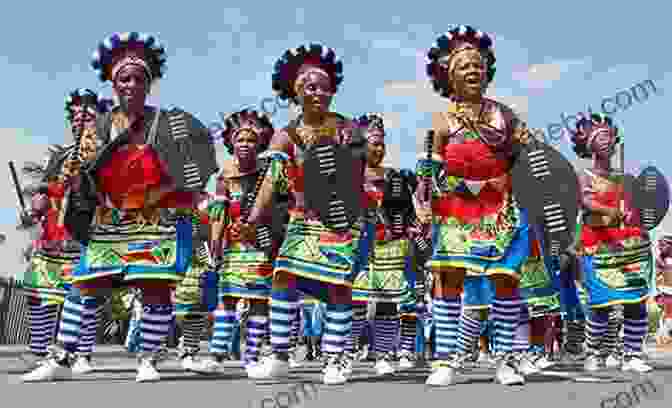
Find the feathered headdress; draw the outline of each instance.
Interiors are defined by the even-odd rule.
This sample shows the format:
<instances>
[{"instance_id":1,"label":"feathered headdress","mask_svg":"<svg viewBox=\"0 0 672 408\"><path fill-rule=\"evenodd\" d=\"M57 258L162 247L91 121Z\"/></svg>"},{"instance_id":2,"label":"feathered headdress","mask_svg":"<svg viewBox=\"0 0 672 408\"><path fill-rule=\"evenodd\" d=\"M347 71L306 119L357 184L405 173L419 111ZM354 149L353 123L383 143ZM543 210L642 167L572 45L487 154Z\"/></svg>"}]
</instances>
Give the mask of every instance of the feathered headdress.
<instances>
[{"instance_id":1,"label":"feathered headdress","mask_svg":"<svg viewBox=\"0 0 672 408\"><path fill-rule=\"evenodd\" d=\"M289 99L295 102L297 96L294 89L295 82L301 71L304 66L313 66L326 72L331 79L333 90L336 91L343 80L343 69L342 62L338 60L333 49L325 47L319 44L310 44L308 47L304 46L294 49L287 50L283 55L275 64L272 79L272 86L274 91L280 99L285 100Z\"/></svg>"},{"instance_id":2,"label":"feathered headdress","mask_svg":"<svg viewBox=\"0 0 672 408\"><path fill-rule=\"evenodd\" d=\"M228 153L233 154L233 145L238 134L243 130L249 130L255 133L258 138L258 152L264 151L268 146L274 131L273 125L267 115L258 113L257 111L249 109L243 109L224 118L223 123L213 123L210 128L211 139L213 143L222 143L226 146Z\"/></svg>"},{"instance_id":3,"label":"feathered headdress","mask_svg":"<svg viewBox=\"0 0 672 408\"><path fill-rule=\"evenodd\" d=\"M600 128L614 131L616 136L615 144L621 143L621 135L619 135L619 128L615 126L612 119L606 115L597 113L588 115L580 113L581 118L576 124L576 130L572 131L571 138L573 145L573 149L579 158L590 158L592 155L591 145L596 131Z\"/></svg>"},{"instance_id":4,"label":"feathered headdress","mask_svg":"<svg viewBox=\"0 0 672 408\"><path fill-rule=\"evenodd\" d=\"M103 113L109 109L109 102L98 95L89 89L79 88L71 92L66 96L65 103L65 116L67 121L71 123L74 117L74 106L87 104L89 106L89 110L92 114Z\"/></svg>"},{"instance_id":5,"label":"feathered headdress","mask_svg":"<svg viewBox=\"0 0 672 408\"><path fill-rule=\"evenodd\" d=\"M426 66L427 73L432 83L434 90L444 97L451 97L454 93L448 77L448 69L438 61L445 56L451 57L460 51L469 48L478 49L486 60L487 68L487 80L488 84L493 80L496 70L495 65L496 59L494 55L493 42L491 38L486 34L467 25L461 25L451 29L437 39L435 43L428 52L427 57L428 62Z\"/></svg>"},{"instance_id":6,"label":"feathered headdress","mask_svg":"<svg viewBox=\"0 0 672 408\"><path fill-rule=\"evenodd\" d=\"M101 42L93 54L91 65L98 75L99 79L103 82L114 80L117 73L123 68L130 65L135 65L143 68L150 82L164 77L166 67L166 56L165 49L154 36L147 34L134 32L112 34Z\"/></svg>"}]
</instances>

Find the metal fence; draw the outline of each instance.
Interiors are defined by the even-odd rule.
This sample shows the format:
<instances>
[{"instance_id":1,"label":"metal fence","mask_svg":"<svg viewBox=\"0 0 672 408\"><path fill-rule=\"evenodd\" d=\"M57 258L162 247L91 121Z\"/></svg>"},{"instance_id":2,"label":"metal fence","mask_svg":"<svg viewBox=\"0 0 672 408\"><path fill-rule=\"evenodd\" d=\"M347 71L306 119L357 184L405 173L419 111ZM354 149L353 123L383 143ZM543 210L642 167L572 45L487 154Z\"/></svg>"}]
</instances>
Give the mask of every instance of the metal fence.
<instances>
[{"instance_id":1,"label":"metal fence","mask_svg":"<svg viewBox=\"0 0 672 408\"><path fill-rule=\"evenodd\" d=\"M28 344L30 338L28 320L28 307L26 303L25 298L12 278L8 279L0 278L0 344Z\"/></svg>"}]
</instances>

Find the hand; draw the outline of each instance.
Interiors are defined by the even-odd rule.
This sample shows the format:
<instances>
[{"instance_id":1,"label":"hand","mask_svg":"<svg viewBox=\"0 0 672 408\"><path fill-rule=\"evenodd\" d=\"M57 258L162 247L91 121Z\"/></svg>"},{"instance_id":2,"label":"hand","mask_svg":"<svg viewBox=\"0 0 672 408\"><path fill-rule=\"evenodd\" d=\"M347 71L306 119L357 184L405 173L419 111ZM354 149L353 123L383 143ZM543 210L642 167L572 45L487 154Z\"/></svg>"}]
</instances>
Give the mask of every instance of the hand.
<instances>
[{"instance_id":1,"label":"hand","mask_svg":"<svg viewBox=\"0 0 672 408\"><path fill-rule=\"evenodd\" d=\"M255 242L256 240L256 225L247 223L243 224L238 224L240 225L239 230L240 236L242 241L251 242Z\"/></svg>"}]
</instances>

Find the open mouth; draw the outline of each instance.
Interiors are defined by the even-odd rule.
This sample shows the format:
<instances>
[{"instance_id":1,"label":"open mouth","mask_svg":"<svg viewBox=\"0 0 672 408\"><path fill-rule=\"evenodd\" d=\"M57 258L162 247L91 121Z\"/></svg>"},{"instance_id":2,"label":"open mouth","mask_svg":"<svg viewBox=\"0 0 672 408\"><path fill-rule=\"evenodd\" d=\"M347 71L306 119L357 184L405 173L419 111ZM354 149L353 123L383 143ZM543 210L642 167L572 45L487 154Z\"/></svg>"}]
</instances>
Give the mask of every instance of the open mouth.
<instances>
[{"instance_id":1,"label":"open mouth","mask_svg":"<svg viewBox=\"0 0 672 408\"><path fill-rule=\"evenodd\" d=\"M465 78L465 82L469 85L480 85L480 77L476 75L470 75Z\"/></svg>"}]
</instances>

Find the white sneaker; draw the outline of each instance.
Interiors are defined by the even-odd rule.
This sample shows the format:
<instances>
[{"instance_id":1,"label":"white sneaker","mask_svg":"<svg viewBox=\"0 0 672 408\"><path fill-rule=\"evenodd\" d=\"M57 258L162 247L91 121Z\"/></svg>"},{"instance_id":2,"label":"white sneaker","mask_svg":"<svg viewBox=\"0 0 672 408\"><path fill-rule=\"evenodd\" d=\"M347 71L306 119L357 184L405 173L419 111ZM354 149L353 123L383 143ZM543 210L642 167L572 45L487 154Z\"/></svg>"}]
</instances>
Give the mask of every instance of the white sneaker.
<instances>
[{"instance_id":1,"label":"white sneaker","mask_svg":"<svg viewBox=\"0 0 672 408\"><path fill-rule=\"evenodd\" d=\"M156 382L160 381L160 375L152 361L148 359L142 359L139 366L137 370L136 382L140 383L149 382Z\"/></svg>"},{"instance_id":2,"label":"white sneaker","mask_svg":"<svg viewBox=\"0 0 672 408\"><path fill-rule=\"evenodd\" d=\"M411 369L415 367L414 363L410 358L406 356L402 356L399 361L399 368L402 369Z\"/></svg>"},{"instance_id":3,"label":"white sneaker","mask_svg":"<svg viewBox=\"0 0 672 408\"><path fill-rule=\"evenodd\" d=\"M601 360L599 356L590 355L586 357L583 367L585 371L591 372L595 372L600 370L601 369L603 365L603 361Z\"/></svg>"},{"instance_id":4,"label":"white sneaker","mask_svg":"<svg viewBox=\"0 0 672 408\"><path fill-rule=\"evenodd\" d=\"M454 385L458 376L457 371L455 368L445 366L441 366L433 370L431 375L427 379L425 384L432 386L445 386Z\"/></svg>"},{"instance_id":5,"label":"white sneaker","mask_svg":"<svg viewBox=\"0 0 672 408\"><path fill-rule=\"evenodd\" d=\"M384 375L393 374L395 371L394 367L385 359L382 359L377 362L375 366L375 369L378 375Z\"/></svg>"},{"instance_id":6,"label":"white sneaker","mask_svg":"<svg viewBox=\"0 0 672 408\"><path fill-rule=\"evenodd\" d=\"M612 354L611 354L606 358L605 363L606 367L611 369L616 368L620 368L623 364L623 362L621 358Z\"/></svg>"},{"instance_id":7,"label":"white sneaker","mask_svg":"<svg viewBox=\"0 0 672 408\"><path fill-rule=\"evenodd\" d=\"M633 357L626 360L623 364L621 368L623 372L631 371L635 371L639 373L646 373L652 371L654 368L648 365L641 359L637 357Z\"/></svg>"},{"instance_id":8,"label":"white sneaker","mask_svg":"<svg viewBox=\"0 0 672 408\"><path fill-rule=\"evenodd\" d=\"M518 365L518 369L523 376L535 374L539 372L540 370L536 364L536 360L534 356L523 356L520 361Z\"/></svg>"},{"instance_id":9,"label":"white sneaker","mask_svg":"<svg viewBox=\"0 0 672 408\"><path fill-rule=\"evenodd\" d=\"M524 377L519 374L513 364L503 359L498 362L497 370L495 376L495 382L504 385L524 385L525 381Z\"/></svg>"},{"instance_id":10,"label":"white sneaker","mask_svg":"<svg viewBox=\"0 0 672 408\"><path fill-rule=\"evenodd\" d=\"M290 357L289 360L289 368L291 369L298 368L302 366L303 365L294 358L295 357Z\"/></svg>"},{"instance_id":11,"label":"white sneaker","mask_svg":"<svg viewBox=\"0 0 672 408\"><path fill-rule=\"evenodd\" d=\"M496 364L495 360L492 357L489 353L481 352L479 352L479 355L477 361L478 364L487 366L491 366Z\"/></svg>"},{"instance_id":12,"label":"white sneaker","mask_svg":"<svg viewBox=\"0 0 672 408\"><path fill-rule=\"evenodd\" d=\"M342 365L343 374L347 377L352 375L353 369L353 359L351 358L346 358ZM326 373L326 369L322 372Z\"/></svg>"},{"instance_id":13,"label":"white sneaker","mask_svg":"<svg viewBox=\"0 0 672 408\"><path fill-rule=\"evenodd\" d=\"M75 362L72 367L72 372L77 375L81 375L88 374L94 371L96 369L91 365L90 358L82 356L78 356Z\"/></svg>"},{"instance_id":14,"label":"white sneaker","mask_svg":"<svg viewBox=\"0 0 672 408\"><path fill-rule=\"evenodd\" d=\"M191 368L190 366L190 371L200 374L209 375L218 373L222 368L222 364L212 358L211 358L200 361L192 361Z\"/></svg>"},{"instance_id":15,"label":"white sneaker","mask_svg":"<svg viewBox=\"0 0 672 408\"><path fill-rule=\"evenodd\" d=\"M58 380L69 379L72 375L72 368L64 366L58 364L55 359L48 359L41 363L37 368L21 377L21 381L25 383L38 382L49 382Z\"/></svg>"},{"instance_id":16,"label":"white sneaker","mask_svg":"<svg viewBox=\"0 0 672 408\"><path fill-rule=\"evenodd\" d=\"M36 369L42 364L48 360L44 357L38 356L34 354L30 353L23 353L19 357L25 365L27 371L31 371Z\"/></svg>"},{"instance_id":17,"label":"white sneaker","mask_svg":"<svg viewBox=\"0 0 672 408\"><path fill-rule=\"evenodd\" d=\"M328 385L339 385L343 384L347 382L347 376L345 372L345 368L343 363L337 362L332 362L334 363L329 363L324 371L323 378L323 384Z\"/></svg>"},{"instance_id":18,"label":"white sneaker","mask_svg":"<svg viewBox=\"0 0 672 408\"><path fill-rule=\"evenodd\" d=\"M198 363L194 359L192 355L187 355L180 359L180 364L183 370L188 371L192 371L194 366Z\"/></svg>"},{"instance_id":19,"label":"white sneaker","mask_svg":"<svg viewBox=\"0 0 672 408\"><path fill-rule=\"evenodd\" d=\"M248 371L248 377L254 379L286 378L289 374L289 362L278 359L274 356L270 357L264 357L259 364L252 367Z\"/></svg>"},{"instance_id":20,"label":"white sneaker","mask_svg":"<svg viewBox=\"0 0 672 408\"><path fill-rule=\"evenodd\" d=\"M542 355L542 356L538 358L535 362L535 364L539 369L540 370L544 370L553 366L556 362L549 360L547 356Z\"/></svg>"}]
</instances>

